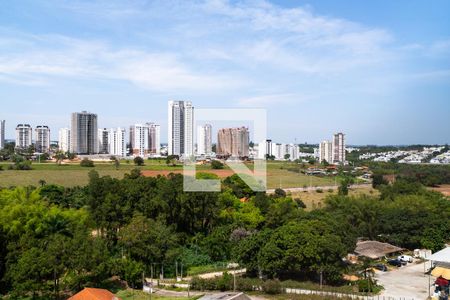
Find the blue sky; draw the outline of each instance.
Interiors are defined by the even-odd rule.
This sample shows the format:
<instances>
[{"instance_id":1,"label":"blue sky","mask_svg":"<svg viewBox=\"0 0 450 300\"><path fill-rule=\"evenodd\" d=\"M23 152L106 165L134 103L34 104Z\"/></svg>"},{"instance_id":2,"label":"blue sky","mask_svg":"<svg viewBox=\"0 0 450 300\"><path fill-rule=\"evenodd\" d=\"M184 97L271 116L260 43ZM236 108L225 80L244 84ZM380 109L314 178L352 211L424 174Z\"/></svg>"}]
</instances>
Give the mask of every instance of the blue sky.
<instances>
[{"instance_id":1,"label":"blue sky","mask_svg":"<svg viewBox=\"0 0 450 300\"><path fill-rule=\"evenodd\" d=\"M0 3L0 119L7 119L7 137L11 138L16 123L49 124L55 139L59 127L69 126L70 112L87 110L98 113L100 127L127 127L134 123L153 121L162 123L162 140L166 142L167 101L171 99L190 100L199 108L249 107L268 109L268 136L279 142L316 142L329 138L334 131L344 131L350 144L450 143L450 0L423 1L390 0L382 1L293 1L228 1L222 0L200 1L147 1L9 0Z\"/></svg>"}]
</instances>

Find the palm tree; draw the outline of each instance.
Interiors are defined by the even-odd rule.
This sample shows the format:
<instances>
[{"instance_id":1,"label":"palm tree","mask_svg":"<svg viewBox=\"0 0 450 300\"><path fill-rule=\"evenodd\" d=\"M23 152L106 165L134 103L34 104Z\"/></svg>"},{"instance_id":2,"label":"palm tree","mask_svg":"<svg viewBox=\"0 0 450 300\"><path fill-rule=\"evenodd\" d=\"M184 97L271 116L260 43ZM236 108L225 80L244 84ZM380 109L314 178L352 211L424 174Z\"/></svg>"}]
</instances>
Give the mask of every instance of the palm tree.
<instances>
[{"instance_id":1,"label":"palm tree","mask_svg":"<svg viewBox=\"0 0 450 300\"><path fill-rule=\"evenodd\" d=\"M364 279L367 280L368 286L368 292L371 292L373 289L373 285L374 283L372 279L374 275L373 265L373 261L371 259L364 257L362 261L363 273Z\"/></svg>"}]
</instances>

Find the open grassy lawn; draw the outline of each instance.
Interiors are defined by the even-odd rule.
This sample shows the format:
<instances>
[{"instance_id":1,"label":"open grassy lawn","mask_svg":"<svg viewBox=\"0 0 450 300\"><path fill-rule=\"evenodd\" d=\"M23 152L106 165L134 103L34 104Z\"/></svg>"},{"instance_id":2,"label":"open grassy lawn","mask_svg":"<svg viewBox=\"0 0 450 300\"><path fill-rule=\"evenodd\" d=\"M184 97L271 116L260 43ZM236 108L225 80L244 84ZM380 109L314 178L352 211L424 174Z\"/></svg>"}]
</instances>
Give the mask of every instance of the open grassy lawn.
<instances>
[{"instance_id":1,"label":"open grassy lawn","mask_svg":"<svg viewBox=\"0 0 450 300\"><path fill-rule=\"evenodd\" d=\"M24 171L8 170L9 163L0 163L4 170L0 172L0 187L37 185L41 179L50 184L57 184L69 187L86 185L88 182L88 172L95 169L102 176L108 175L115 178L123 178L124 175L136 167L132 162L121 161L118 171L111 162L96 162L94 168L90 168L82 167L77 163L62 165L58 165L54 163L32 163L32 170ZM298 169L298 165L293 163L275 162L267 162L267 172L268 188L282 188L312 186L325 186L334 184L334 178L325 177L307 176L301 173L292 171L292 169ZM164 160L159 161L153 160L145 161L145 166L139 167L142 170L153 176L159 173L166 174L169 172L182 172L183 168L182 165L172 166L167 166ZM202 172L212 172L218 170L211 170L210 165L200 165L195 168ZM220 174L230 175L229 168L226 167ZM250 164L248 168L253 168Z\"/></svg>"},{"instance_id":2,"label":"open grassy lawn","mask_svg":"<svg viewBox=\"0 0 450 300\"><path fill-rule=\"evenodd\" d=\"M275 162L267 162L267 180L269 189L278 188L288 188L310 186L326 186L334 184L334 178L328 177L308 176L299 172L290 171L293 169L299 169L298 165L293 163Z\"/></svg>"},{"instance_id":3,"label":"open grassy lawn","mask_svg":"<svg viewBox=\"0 0 450 300\"><path fill-rule=\"evenodd\" d=\"M294 198L299 198L303 201L307 208L307 210L312 210L317 208L321 208L324 204L325 198L330 195L337 195L337 189L333 190L324 190L321 192L314 191L300 192L296 192L288 193ZM349 196L368 195L377 196L379 193L379 191L371 187L365 186L354 187L349 189Z\"/></svg>"}]
</instances>

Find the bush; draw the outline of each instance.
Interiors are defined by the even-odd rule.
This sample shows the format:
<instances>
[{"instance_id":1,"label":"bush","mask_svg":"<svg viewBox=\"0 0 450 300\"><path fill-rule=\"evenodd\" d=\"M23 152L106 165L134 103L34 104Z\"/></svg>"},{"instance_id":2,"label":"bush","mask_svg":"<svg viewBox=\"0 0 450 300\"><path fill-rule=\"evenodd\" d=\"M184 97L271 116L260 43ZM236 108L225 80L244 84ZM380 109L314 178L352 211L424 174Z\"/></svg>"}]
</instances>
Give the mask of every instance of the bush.
<instances>
[{"instance_id":1,"label":"bush","mask_svg":"<svg viewBox=\"0 0 450 300\"><path fill-rule=\"evenodd\" d=\"M224 168L224 164L221 162L217 160L213 160L211 163L211 168L214 169L222 169Z\"/></svg>"},{"instance_id":2,"label":"bush","mask_svg":"<svg viewBox=\"0 0 450 300\"><path fill-rule=\"evenodd\" d=\"M138 166L143 166L144 164L144 159L141 157L138 156L134 158L134 164Z\"/></svg>"},{"instance_id":3,"label":"bush","mask_svg":"<svg viewBox=\"0 0 450 300\"><path fill-rule=\"evenodd\" d=\"M306 204L299 198L295 198L294 201L298 204L296 205L300 208L306 208Z\"/></svg>"},{"instance_id":4,"label":"bush","mask_svg":"<svg viewBox=\"0 0 450 300\"><path fill-rule=\"evenodd\" d=\"M282 291L282 289L280 281L275 279L276 280L266 280L262 285L262 289L265 293L273 295L276 294L280 294Z\"/></svg>"},{"instance_id":5,"label":"bush","mask_svg":"<svg viewBox=\"0 0 450 300\"><path fill-rule=\"evenodd\" d=\"M283 189L279 188L276 188L274 192L274 197L277 198L284 198L286 197L286 193Z\"/></svg>"},{"instance_id":6,"label":"bush","mask_svg":"<svg viewBox=\"0 0 450 300\"><path fill-rule=\"evenodd\" d=\"M252 291L261 286L262 282L260 279L247 278L237 277L236 280L236 288L238 291L245 292Z\"/></svg>"},{"instance_id":7,"label":"bush","mask_svg":"<svg viewBox=\"0 0 450 300\"><path fill-rule=\"evenodd\" d=\"M83 167L94 167L94 162L91 160L87 158L85 158L80 162L80 166Z\"/></svg>"},{"instance_id":8,"label":"bush","mask_svg":"<svg viewBox=\"0 0 450 300\"><path fill-rule=\"evenodd\" d=\"M0 166L0 171L4 170L3 169L3 166L1 164Z\"/></svg>"},{"instance_id":9,"label":"bush","mask_svg":"<svg viewBox=\"0 0 450 300\"><path fill-rule=\"evenodd\" d=\"M364 279L358 281L358 291L362 293L367 293L374 292L377 286L375 281L371 279L370 280Z\"/></svg>"},{"instance_id":10,"label":"bush","mask_svg":"<svg viewBox=\"0 0 450 300\"><path fill-rule=\"evenodd\" d=\"M9 165L8 168L10 170L30 170L32 169L30 161L20 161L22 162L17 162L14 164Z\"/></svg>"},{"instance_id":11,"label":"bush","mask_svg":"<svg viewBox=\"0 0 450 300\"><path fill-rule=\"evenodd\" d=\"M319 193L323 193L323 190L320 188L319 188L315 190L317 191L315 192Z\"/></svg>"}]
</instances>

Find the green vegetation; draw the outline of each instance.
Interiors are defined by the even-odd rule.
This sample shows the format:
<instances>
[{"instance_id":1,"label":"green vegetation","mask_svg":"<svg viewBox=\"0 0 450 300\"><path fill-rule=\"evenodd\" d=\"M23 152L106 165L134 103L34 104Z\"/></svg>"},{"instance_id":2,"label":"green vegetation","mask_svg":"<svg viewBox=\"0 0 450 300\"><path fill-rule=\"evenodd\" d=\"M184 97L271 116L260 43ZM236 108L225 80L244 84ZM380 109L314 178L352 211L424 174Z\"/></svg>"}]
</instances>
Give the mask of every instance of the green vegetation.
<instances>
[{"instance_id":1,"label":"green vegetation","mask_svg":"<svg viewBox=\"0 0 450 300\"><path fill-rule=\"evenodd\" d=\"M59 162L55 163L48 162L44 163L35 163L30 164L30 161L26 161L32 169L25 172L10 169L11 162L0 162L0 166L3 166L3 172L0 172L0 187L20 186L37 185L40 179L45 179L48 184L55 184L67 187L83 186L88 184L89 179L88 174L90 170L95 170L102 176L110 176L114 178L121 179L136 166L128 160L112 160L105 162L95 162L94 167L84 168L78 163L63 164ZM281 188L311 186L319 186L334 185L334 179L330 177L326 177L308 176L301 173L301 166L295 163L279 162L267 162L267 172L268 188L277 188L281 186ZM176 157L167 164L165 159L160 159L146 160L144 166L139 166L140 170L144 171L172 172L181 172L183 168L181 164L177 164ZM200 172L214 171L210 165L200 165L195 167ZM226 171L230 169L225 165L223 170ZM253 168L250 164L248 168Z\"/></svg>"},{"instance_id":2,"label":"green vegetation","mask_svg":"<svg viewBox=\"0 0 450 300\"><path fill-rule=\"evenodd\" d=\"M94 167L94 162L91 160L87 158L85 158L80 162L80 166L83 167L90 167L90 168Z\"/></svg>"},{"instance_id":3,"label":"green vegetation","mask_svg":"<svg viewBox=\"0 0 450 300\"><path fill-rule=\"evenodd\" d=\"M224 168L224 164L221 162L217 160L213 160L211 163L212 170L213 169L222 169Z\"/></svg>"},{"instance_id":4,"label":"green vegetation","mask_svg":"<svg viewBox=\"0 0 450 300\"><path fill-rule=\"evenodd\" d=\"M99 175L96 166L89 174L89 183L83 187L66 187L50 184L45 176L40 187L0 189L0 293L15 297L60 295L75 292L86 286L100 287L113 277L118 277L132 287L139 288L142 283L142 274L172 277L182 268L191 274L223 268L227 262L236 262L248 270L246 278L238 278L238 289L247 290L263 275L267 280L259 283L267 293L276 293L285 279L317 283L321 273L325 284L339 287L346 286L341 274L356 271L342 263L341 258L353 251L357 237L382 240L410 249L425 247L435 250L442 248L445 241L450 240L450 224L442 220L450 220L450 202L437 193L426 190L421 184L400 180L392 185L379 185L379 195L351 196L321 193L321 197L328 196L320 209L307 211L302 200L291 197L280 189L270 196L250 190L237 175L223 179L223 191L212 193L183 191L183 175L171 174L166 177L141 177L141 169L132 169L121 179ZM195 279L194 284L201 285L200 289L229 289L231 275L226 274L220 278L209 280ZM361 291L371 290L373 286L369 276L358 284Z\"/></svg>"}]
</instances>

